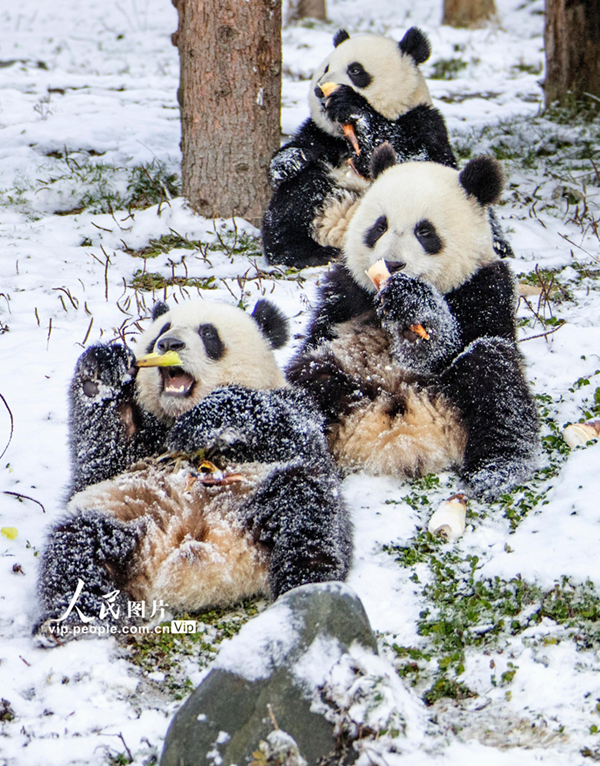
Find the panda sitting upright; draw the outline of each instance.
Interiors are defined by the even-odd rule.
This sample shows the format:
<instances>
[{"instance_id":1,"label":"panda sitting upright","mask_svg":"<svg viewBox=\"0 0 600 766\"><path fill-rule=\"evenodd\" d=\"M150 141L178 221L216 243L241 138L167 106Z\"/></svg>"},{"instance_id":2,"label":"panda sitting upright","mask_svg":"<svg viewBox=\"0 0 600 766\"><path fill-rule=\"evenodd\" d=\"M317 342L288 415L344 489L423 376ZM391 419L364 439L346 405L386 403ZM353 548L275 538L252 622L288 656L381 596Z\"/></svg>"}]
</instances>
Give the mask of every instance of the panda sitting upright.
<instances>
[{"instance_id":1,"label":"panda sitting upright","mask_svg":"<svg viewBox=\"0 0 600 766\"><path fill-rule=\"evenodd\" d=\"M269 169L273 195L263 220L262 233L265 256L270 263L280 263L300 268L325 264L340 255L340 244L335 236L323 237L319 219L330 204L341 201L347 206L353 204L369 186L369 164L374 148L387 141L395 150L398 162L413 161L430 161L456 168L443 116L433 106L427 85L418 67L431 56L429 40L417 27L411 27L400 42L379 35L367 34L352 37L344 30L339 30L333 39L334 50L318 67L312 78L309 91L310 118L305 121L293 139L274 155ZM491 208L489 214L494 236L494 248L501 257L512 256L512 251Z\"/></svg>"},{"instance_id":2,"label":"panda sitting upright","mask_svg":"<svg viewBox=\"0 0 600 766\"><path fill-rule=\"evenodd\" d=\"M535 404L522 373L521 358L516 346L514 283L506 263L494 252L487 206L497 200L504 184L501 169L492 158L472 159L461 172L435 163L396 163L393 149L385 144L373 154L371 172L375 180L347 224L343 264L336 264L326 276L305 342L288 367L288 380L306 390L325 416L330 447L339 465L346 469L362 468L374 473L413 477L452 468L459 470L469 492L489 501L529 477L537 461L539 435ZM383 259L388 277L378 291L365 271Z\"/></svg>"},{"instance_id":3,"label":"panda sitting upright","mask_svg":"<svg viewBox=\"0 0 600 766\"><path fill-rule=\"evenodd\" d=\"M153 311L153 322L141 338L139 359L122 345L100 345L89 348L79 359L71 386L70 434L72 458L72 496L65 515L52 527L42 557L38 587L43 611L35 629L41 642L102 632L102 625L117 629L141 616L150 617L150 605L165 604L175 613L229 604L259 593L275 597L300 584L346 578L351 556L351 526L339 492L337 476L323 433L321 416L311 409L304 394L287 387L272 351L287 341L287 321L271 303L259 300L252 315L226 304L193 301L170 309L159 303ZM96 630L84 627L91 619Z\"/></svg>"},{"instance_id":4,"label":"panda sitting upright","mask_svg":"<svg viewBox=\"0 0 600 766\"><path fill-rule=\"evenodd\" d=\"M270 177L274 193L263 221L262 233L265 255L270 262L299 267L323 265L339 255L339 249L318 243L314 236L313 223L326 198L341 188L360 192L366 189L370 156L375 147L386 140L392 144L400 161L427 160L453 166L455 162L442 116L432 105L430 94L418 66L430 57L430 45L424 34L414 26L408 30L400 42L378 35L368 34L350 37L346 31L340 29L334 37L334 50L318 67L311 81L309 96L311 117L303 124L294 138L274 155L270 169ZM344 125L351 125L354 136L351 142L344 132ZM333 93L325 93L322 88L329 84L338 86ZM347 164L350 160L356 172Z\"/></svg>"}]
</instances>

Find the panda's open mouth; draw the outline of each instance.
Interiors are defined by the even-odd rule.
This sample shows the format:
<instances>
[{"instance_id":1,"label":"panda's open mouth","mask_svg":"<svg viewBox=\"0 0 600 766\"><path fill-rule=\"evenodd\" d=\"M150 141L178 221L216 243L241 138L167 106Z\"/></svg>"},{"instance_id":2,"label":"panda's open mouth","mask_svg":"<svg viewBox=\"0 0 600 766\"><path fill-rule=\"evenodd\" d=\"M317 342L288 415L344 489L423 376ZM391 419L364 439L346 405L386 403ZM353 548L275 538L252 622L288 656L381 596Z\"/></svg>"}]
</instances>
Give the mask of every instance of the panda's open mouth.
<instances>
[{"instance_id":1,"label":"panda's open mouth","mask_svg":"<svg viewBox=\"0 0 600 766\"><path fill-rule=\"evenodd\" d=\"M173 397L186 397L191 395L194 386L196 382L194 378L180 367L162 367L160 371L162 381L163 395Z\"/></svg>"}]
</instances>

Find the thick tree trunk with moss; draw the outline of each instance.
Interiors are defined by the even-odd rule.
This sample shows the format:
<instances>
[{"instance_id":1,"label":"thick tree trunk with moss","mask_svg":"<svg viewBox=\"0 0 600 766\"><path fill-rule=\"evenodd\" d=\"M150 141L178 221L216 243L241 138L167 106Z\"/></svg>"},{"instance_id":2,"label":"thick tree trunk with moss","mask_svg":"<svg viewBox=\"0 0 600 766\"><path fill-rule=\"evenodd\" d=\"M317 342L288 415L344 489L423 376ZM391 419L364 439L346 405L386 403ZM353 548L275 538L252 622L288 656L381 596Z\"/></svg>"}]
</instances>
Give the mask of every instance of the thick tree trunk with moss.
<instances>
[{"instance_id":1,"label":"thick tree trunk with moss","mask_svg":"<svg viewBox=\"0 0 600 766\"><path fill-rule=\"evenodd\" d=\"M178 94L181 110L182 142L182 191L195 211L207 217L241 216L258 225L271 195L267 172L271 157L280 144L281 42L281 1L275 0L173 0L179 15L179 26L172 39L180 54L180 86Z\"/></svg>"},{"instance_id":2,"label":"thick tree trunk with moss","mask_svg":"<svg viewBox=\"0 0 600 766\"><path fill-rule=\"evenodd\" d=\"M544 87L546 105L558 101L564 104L570 101L579 99L589 93L600 98L600 3L596 0L546 0L545 33L546 74Z\"/></svg>"},{"instance_id":3,"label":"thick tree trunk with moss","mask_svg":"<svg viewBox=\"0 0 600 766\"><path fill-rule=\"evenodd\" d=\"M457 27L476 27L488 21L496 15L496 10L494 0L444 0L443 7L443 15L442 24Z\"/></svg>"},{"instance_id":4,"label":"thick tree trunk with moss","mask_svg":"<svg viewBox=\"0 0 600 766\"><path fill-rule=\"evenodd\" d=\"M304 18L312 18L323 21L327 20L325 0L288 0L288 5L286 15L286 24L294 22Z\"/></svg>"}]
</instances>

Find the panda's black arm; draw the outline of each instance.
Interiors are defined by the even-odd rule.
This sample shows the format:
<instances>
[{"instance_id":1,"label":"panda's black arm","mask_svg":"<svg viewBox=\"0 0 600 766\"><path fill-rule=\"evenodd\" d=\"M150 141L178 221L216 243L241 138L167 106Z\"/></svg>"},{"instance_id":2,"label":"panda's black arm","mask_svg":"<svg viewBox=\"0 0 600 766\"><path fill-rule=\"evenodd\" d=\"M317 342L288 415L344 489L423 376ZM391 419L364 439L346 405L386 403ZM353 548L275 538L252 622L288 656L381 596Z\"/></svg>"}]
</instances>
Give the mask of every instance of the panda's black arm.
<instances>
[{"instance_id":1,"label":"panda's black arm","mask_svg":"<svg viewBox=\"0 0 600 766\"><path fill-rule=\"evenodd\" d=\"M368 178L370 160L373 152L381 143L388 142L392 144L399 162L418 160L435 162L456 168L456 161L451 148L444 119L438 110L427 104L421 104L394 120L389 120L375 110L364 97L349 86L341 85L333 92L326 102L326 109L329 119L341 125L352 124L361 152L352 158L354 167L362 175Z\"/></svg>"},{"instance_id":2,"label":"panda's black arm","mask_svg":"<svg viewBox=\"0 0 600 766\"><path fill-rule=\"evenodd\" d=\"M274 191L262 223L262 234L265 256L270 263L280 263L299 268L323 265L340 255L338 248L318 244L311 235L312 224L323 201L331 191L334 185L329 173L329 168L338 166L349 153L345 140L325 134L310 118L302 126L295 137L274 155L270 167L270 180Z\"/></svg>"},{"instance_id":3,"label":"panda's black arm","mask_svg":"<svg viewBox=\"0 0 600 766\"><path fill-rule=\"evenodd\" d=\"M269 174L270 182L275 190L283 182L291 180L312 164L322 167L326 164L336 167L346 158L350 156L350 152L343 138L330 135L321 129L310 117L302 125L294 137L274 154L270 164Z\"/></svg>"},{"instance_id":4,"label":"panda's black arm","mask_svg":"<svg viewBox=\"0 0 600 766\"><path fill-rule=\"evenodd\" d=\"M367 319L370 313L374 322L378 321L375 315L374 297L358 284L343 264L335 264L326 275L319 291L318 304L311 318L306 338L286 368L286 376L289 382L307 393L313 403L325 417L327 425L333 423L350 410L352 406L362 395L357 393L359 387L356 381L344 372L330 350L320 350L320 345L336 337L336 326L360 315Z\"/></svg>"},{"instance_id":5,"label":"panda's black arm","mask_svg":"<svg viewBox=\"0 0 600 766\"><path fill-rule=\"evenodd\" d=\"M336 333L335 326L365 313L374 311L374 298L370 293L357 283L346 267L340 263L333 266L325 276L319 289L317 306L312 315L305 338L299 353L304 353L305 350L315 348L323 341L332 339Z\"/></svg>"},{"instance_id":6,"label":"panda's black arm","mask_svg":"<svg viewBox=\"0 0 600 766\"><path fill-rule=\"evenodd\" d=\"M463 348L476 339L484 336L499 337L514 341L516 340L516 302L515 281L506 261L496 261L490 265L479 269L469 281L447 294L446 300L460 327Z\"/></svg>"},{"instance_id":7,"label":"panda's black arm","mask_svg":"<svg viewBox=\"0 0 600 766\"><path fill-rule=\"evenodd\" d=\"M288 388L269 390L256 390L237 385L231 385L213 391L203 399L191 410L178 417L169 434L168 445L170 449L192 453L198 450L206 450L209 457L223 456L226 460L236 462L286 462L292 460L303 460L311 465L315 460L330 461L323 432L323 420L304 393Z\"/></svg>"},{"instance_id":8,"label":"panda's black arm","mask_svg":"<svg viewBox=\"0 0 600 766\"><path fill-rule=\"evenodd\" d=\"M93 346L87 349L78 360L70 388L69 438L70 442L72 475L70 493L76 492L91 484L111 478L124 470L138 460L160 450L164 444L166 428L151 415L140 408L135 401L135 372L133 365L135 358L130 350L119 344Z\"/></svg>"},{"instance_id":9,"label":"panda's black arm","mask_svg":"<svg viewBox=\"0 0 600 766\"><path fill-rule=\"evenodd\" d=\"M445 121L439 110L429 105L423 104L416 107L398 118L392 125L388 139L393 145L397 155L401 161L409 161L413 159L425 160L456 168L457 164L450 144ZM381 120L385 119L378 115Z\"/></svg>"},{"instance_id":10,"label":"panda's black arm","mask_svg":"<svg viewBox=\"0 0 600 766\"><path fill-rule=\"evenodd\" d=\"M387 280L377 296L376 303L377 314L382 324L392 341L392 354L403 367L416 373L427 375L437 373L447 365L460 349L460 334L458 325L444 297L431 285L419 279L396 272ZM420 326L425 333L426 337L415 332L414 328Z\"/></svg>"},{"instance_id":11,"label":"panda's black arm","mask_svg":"<svg viewBox=\"0 0 600 766\"><path fill-rule=\"evenodd\" d=\"M300 268L324 265L340 256L340 251L335 247L321 245L311 236L312 224L323 201L332 190L334 184L323 166L313 163L304 168L294 179L283 181L275 191L262 221L262 237L265 256L270 264L280 264Z\"/></svg>"}]
</instances>

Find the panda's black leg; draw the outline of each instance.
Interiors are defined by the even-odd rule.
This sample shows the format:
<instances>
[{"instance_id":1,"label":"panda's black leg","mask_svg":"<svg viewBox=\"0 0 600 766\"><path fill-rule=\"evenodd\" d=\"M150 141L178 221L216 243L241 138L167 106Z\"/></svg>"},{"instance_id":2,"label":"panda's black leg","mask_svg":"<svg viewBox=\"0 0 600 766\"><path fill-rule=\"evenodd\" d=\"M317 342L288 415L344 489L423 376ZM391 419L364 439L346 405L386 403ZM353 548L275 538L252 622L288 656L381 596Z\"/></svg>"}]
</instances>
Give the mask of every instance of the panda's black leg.
<instances>
[{"instance_id":1,"label":"panda's black leg","mask_svg":"<svg viewBox=\"0 0 600 766\"><path fill-rule=\"evenodd\" d=\"M43 612L34 629L42 642L47 639L50 646L54 636L60 641L84 635L90 631L81 631L86 626L104 627L118 624L127 615L128 601L124 588L142 532L139 524L122 522L100 512L85 510L60 520L51 531L42 556L38 582L38 590Z\"/></svg>"},{"instance_id":2,"label":"panda's black leg","mask_svg":"<svg viewBox=\"0 0 600 766\"><path fill-rule=\"evenodd\" d=\"M467 429L467 439L462 474L467 486L476 496L486 500L492 500L529 477L535 467L539 452L539 426L535 403L523 375L520 355L514 343L498 338L484 338L473 342L452 364L442 376L445 393L461 412Z\"/></svg>"},{"instance_id":3,"label":"panda's black leg","mask_svg":"<svg viewBox=\"0 0 600 766\"><path fill-rule=\"evenodd\" d=\"M348 514L342 500L337 479L333 472L324 472L319 468L296 464L272 471L242 510L245 519L257 542L265 545L270 552L269 565L269 582L274 598L293 588L304 584L345 579L350 566L352 554L352 529Z\"/></svg>"}]
</instances>

